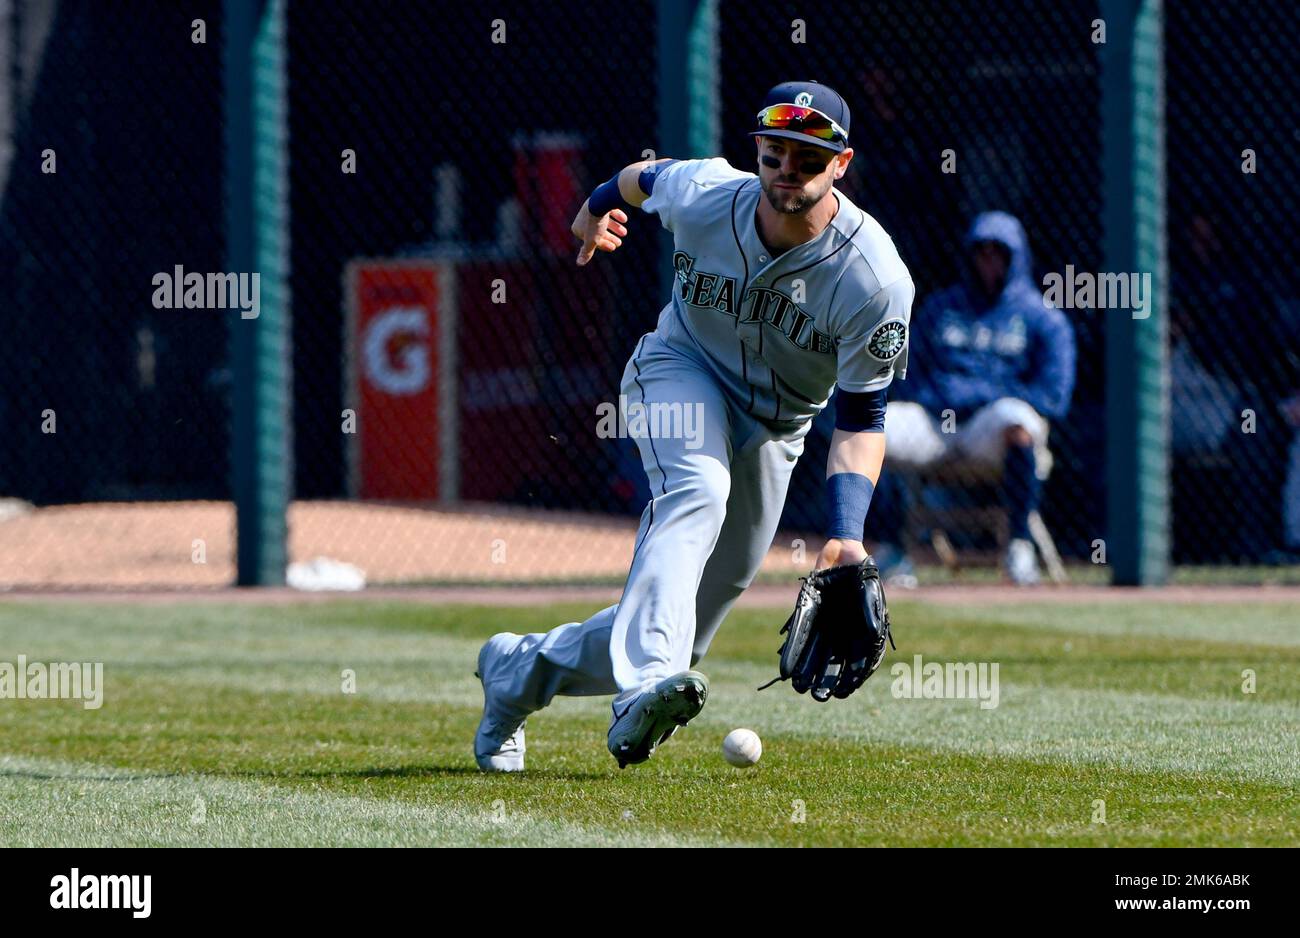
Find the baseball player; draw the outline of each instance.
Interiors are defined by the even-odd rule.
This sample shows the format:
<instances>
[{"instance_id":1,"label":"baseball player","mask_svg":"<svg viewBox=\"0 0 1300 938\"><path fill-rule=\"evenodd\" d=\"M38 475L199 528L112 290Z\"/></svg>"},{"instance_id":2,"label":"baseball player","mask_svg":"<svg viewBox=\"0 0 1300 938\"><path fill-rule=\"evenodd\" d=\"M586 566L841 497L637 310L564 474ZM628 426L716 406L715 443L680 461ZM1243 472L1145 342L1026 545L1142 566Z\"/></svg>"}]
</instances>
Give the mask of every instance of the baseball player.
<instances>
[{"instance_id":1,"label":"baseball player","mask_svg":"<svg viewBox=\"0 0 1300 938\"><path fill-rule=\"evenodd\" d=\"M580 267L623 244L633 207L655 214L674 239L675 288L653 331L638 340L620 387L629 405L694 408L702 424L689 440L651 427L634 435L653 496L641 516L631 567L620 601L587 619L534 635L496 634L481 648L477 664L486 702L474 745L477 764L487 772L524 769L526 718L559 695L613 695L608 747L621 766L647 761L658 745L701 710L708 692L707 679L695 670L731 606L755 576L774 537L791 474L812 421L838 385L836 425L827 463L828 538L816 569L864 562L863 524L883 460L886 390L896 372L905 377L909 317L915 287L891 240L878 223L833 188L852 160L849 107L837 92L818 82L786 82L768 92L753 129L758 173L737 170L722 159L644 161L629 165L594 190L573 221Z\"/></svg>"}]
</instances>

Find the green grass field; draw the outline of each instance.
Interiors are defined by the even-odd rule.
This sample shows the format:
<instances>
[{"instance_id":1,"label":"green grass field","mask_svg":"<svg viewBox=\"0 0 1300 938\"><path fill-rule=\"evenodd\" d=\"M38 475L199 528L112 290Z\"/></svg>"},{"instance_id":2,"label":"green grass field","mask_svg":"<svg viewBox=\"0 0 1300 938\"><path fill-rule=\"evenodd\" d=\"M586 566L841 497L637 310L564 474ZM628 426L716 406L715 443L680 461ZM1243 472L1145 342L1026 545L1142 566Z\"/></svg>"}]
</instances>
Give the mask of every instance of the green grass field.
<instances>
[{"instance_id":1,"label":"green grass field","mask_svg":"<svg viewBox=\"0 0 1300 938\"><path fill-rule=\"evenodd\" d=\"M538 631L591 612L590 607L483 608L355 601L268 606L195 601L145 605L25 601L0 603L0 661L103 661L106 687L102 709L86 711L78 701L0 700L0 846L169 845L1300 845L1300 610L1287 605L1045 604L952 608L899 600L892 604L899 649L854 699L820 705L780 684L758 695L753 688L774 675L781 611L734 612L702 667L712 680L712 696L703 713L648 764L619 771L604 747L608 700L566 698L528 722L529 772L522 776L482 776L469 749L482 700L473 665L480 641L497 630ZM916 654L931 660L999 663L1000 704L984 710L973 700L894 699L889 667ZM723 734L740 725L757 730L766 750L757 768L734 770L718 754ZM356 671L356 694L341 692L343 669ZM1256 672L1256 693L1242 693L1245 669Z\"/></svg>"}]
</instances>

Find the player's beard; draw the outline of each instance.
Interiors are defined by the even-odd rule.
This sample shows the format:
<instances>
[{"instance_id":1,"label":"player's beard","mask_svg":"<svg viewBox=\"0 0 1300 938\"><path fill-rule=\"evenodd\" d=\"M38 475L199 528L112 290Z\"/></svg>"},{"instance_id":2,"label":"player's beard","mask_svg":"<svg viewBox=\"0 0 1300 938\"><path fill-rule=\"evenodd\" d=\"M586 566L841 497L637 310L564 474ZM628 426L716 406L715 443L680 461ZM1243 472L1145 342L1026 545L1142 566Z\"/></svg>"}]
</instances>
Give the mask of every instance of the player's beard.
<instances>
[{"instance_id":1,"label":"player's beard","mask_svg":"<svg viewBox=\"0 0 1300 938\"><path fill-rule=\"evenodd\" d=\"M776 184L784 181L775 177L770 183L766 184L763 188L764 193L773 209L779 213L793 215L804 214L816 205L825 196L828 189L819 193L810 192L809 188L805 185L799 192L792 192L775 188Z\"/></svg>"}]
</instances>

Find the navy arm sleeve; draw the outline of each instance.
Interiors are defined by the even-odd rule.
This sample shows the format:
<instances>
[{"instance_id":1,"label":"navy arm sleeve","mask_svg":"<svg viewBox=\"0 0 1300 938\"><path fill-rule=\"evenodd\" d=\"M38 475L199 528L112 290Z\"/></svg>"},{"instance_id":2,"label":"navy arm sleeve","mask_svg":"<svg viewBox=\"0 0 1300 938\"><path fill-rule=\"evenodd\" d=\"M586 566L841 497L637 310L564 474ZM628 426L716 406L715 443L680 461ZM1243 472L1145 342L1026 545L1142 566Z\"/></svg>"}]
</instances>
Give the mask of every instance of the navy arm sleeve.
<instances>
[{"instance_id":1,"label":"navy arm sleeve","mask_svg":"<svg viewBox=\"0 0 1300 938\"><path fill-rule=\"evenodd\" d=\"M884 428L887 402L887 387L865 392L850 392L842 389L837 390L835 428L851 432L883 432Z\"/></svg>"},{"instance_id":2,"label":"navy arm sleeve","mask_svg":"<svg viewBox=\"0 0 1300 938\"><path fill-rule=\"evenodd\" d=\"M654 185L658 172L680 161L675 159L671 159L663 163L659 163L648 167L642 170L638 177L638 184L643 193L648 196L653 194Z\"/></svg>"}]
</instances>

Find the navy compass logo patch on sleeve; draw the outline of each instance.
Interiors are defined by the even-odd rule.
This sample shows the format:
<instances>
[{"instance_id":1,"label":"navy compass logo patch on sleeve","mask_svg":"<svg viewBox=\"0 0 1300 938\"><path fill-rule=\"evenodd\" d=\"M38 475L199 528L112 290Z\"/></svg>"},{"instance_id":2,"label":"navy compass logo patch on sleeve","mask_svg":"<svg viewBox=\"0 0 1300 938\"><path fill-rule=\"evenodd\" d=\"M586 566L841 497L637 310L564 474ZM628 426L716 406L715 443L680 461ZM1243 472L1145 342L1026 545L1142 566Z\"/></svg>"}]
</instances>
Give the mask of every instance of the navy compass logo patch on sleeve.
<instances>
[{"instance_id":1,"label":"navy compass logo patch on sleeve","mask_svg":"<svg viewBox=\"0 0 1300 938\"><path fill-rule=\"evenodd\" d=\"M907 325L901 321L895 320L880 324L873 332L867 344L867 350L872 356L881 361L890 362L899 356L905 346L907 331Z\"/></svg>"}]
</instances>

